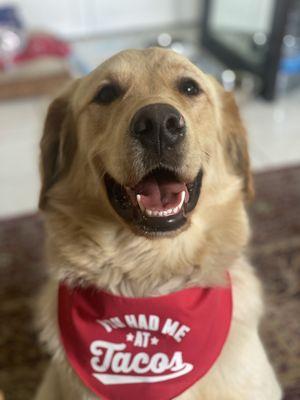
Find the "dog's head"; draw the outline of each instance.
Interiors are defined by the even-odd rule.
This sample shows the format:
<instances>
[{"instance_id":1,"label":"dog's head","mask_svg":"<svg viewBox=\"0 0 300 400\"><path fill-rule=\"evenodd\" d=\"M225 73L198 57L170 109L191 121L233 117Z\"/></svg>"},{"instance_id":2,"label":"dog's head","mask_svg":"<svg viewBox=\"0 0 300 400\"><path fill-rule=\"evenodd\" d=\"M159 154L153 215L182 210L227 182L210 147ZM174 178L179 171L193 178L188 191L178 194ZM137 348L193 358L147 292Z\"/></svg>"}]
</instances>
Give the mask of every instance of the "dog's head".
<instances>
[{"instance_id":1,"label":"dog's head","mask_svg":"<svg viewBox=\"0 0 300 400\"><path fill-rule=\"evenodd\" d=\"M65 205L79 205L128 228L140 235L151 236L177 234L189 227L194 215L201 206L202 194L208 192L220 197L234 177L239 184L239 191L246 197L252 197L252 188L245 131L241 123L238 111L232 95L224 92L219 84L181 56L171 51L156 49L123 51L107 61L86 77L74 82L50 106L41 145L42 188L40 198L40 208L54 207L59 203Z\"/></svg>"}]
</instances>

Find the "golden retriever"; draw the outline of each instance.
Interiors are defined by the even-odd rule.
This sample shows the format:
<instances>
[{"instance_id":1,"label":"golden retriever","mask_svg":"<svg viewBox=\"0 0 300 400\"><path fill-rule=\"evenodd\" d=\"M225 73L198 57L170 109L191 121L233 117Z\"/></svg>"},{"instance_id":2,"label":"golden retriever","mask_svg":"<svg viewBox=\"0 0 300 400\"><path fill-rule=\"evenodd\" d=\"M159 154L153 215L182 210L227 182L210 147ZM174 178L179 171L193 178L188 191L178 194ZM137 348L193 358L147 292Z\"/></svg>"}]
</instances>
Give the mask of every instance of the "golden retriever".
<instances>
[{"instance_id":1,"label":"golden retriever","mask_svg":"<svg viewBox=\"0 0 300 400\"><path fill-rule=\"evenodd\" d=\"M37 394L36 400L90 400L99 398L86 387L70 367L61 343L57 319L57 295L59 282L67 281L70 286L92 285L115 295L130 297L147 297L165 295L190 287L213 287L225 285L226 273L230 274L233 296L233 315L229 335L218 359L205 375L176 398L182 400L280 400L281 391L258 334L258 327L263 308L260 284L243 253L250 234L245 204L253 195L246 136L233 95L224 91L218 83L182 56L168 50L152 49L123 51L106 61L87 76L74 81L50 105L41 142L41 165L42 185L40 197L40 207L44 214L47 234L46 248L49 266L49 279L39 299L38 314L41 338L53 358Z\"/></svg>"}]
</instances>

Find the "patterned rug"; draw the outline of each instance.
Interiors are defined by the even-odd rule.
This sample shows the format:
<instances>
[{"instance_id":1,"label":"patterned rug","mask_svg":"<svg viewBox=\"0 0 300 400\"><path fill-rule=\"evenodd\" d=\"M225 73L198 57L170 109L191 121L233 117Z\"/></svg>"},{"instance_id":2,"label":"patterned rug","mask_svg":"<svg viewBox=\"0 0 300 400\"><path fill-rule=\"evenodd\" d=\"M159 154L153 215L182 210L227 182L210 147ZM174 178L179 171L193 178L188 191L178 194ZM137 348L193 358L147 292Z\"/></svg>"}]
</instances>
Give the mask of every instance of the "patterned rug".
<instances>
[{"instance_id":1,"label":"patterned rug","mask_svg":"<svg viewBox=\"0 0 300 400\"><path fill-rule=\"evenodd\" d=\"M253 236L250 251L250 257L264 285L267 311L261 327L261 332L271 360L277 372L279 378L285 390L285 400L300 400L300 394L300 166L276 171L262 173L255 176L256 199L249 211L253 230Z\"/></svg>"},{"instance_id":2,"label":"patterned rug","mask_svg":"<svg viewBox=\"0 0 300 400\"><path fill-rule=\"evenodd\" d=\"M253 230L253 238L249 254L265 286L267 312L261 327L261 332L270 357L285 391L285 400L300 400L300 394L300 187L300 166L281 170L261 173L255 176L256 200L249 209ZM33 299L45 276L45 272L42 249L43 245L43 225L40 216L33 215L0 222L0 400L3 391L7 400L32 400L33 394L47 364L47 356L42 352L32 325L31 311Z\"/></svg>"}]
</instances>

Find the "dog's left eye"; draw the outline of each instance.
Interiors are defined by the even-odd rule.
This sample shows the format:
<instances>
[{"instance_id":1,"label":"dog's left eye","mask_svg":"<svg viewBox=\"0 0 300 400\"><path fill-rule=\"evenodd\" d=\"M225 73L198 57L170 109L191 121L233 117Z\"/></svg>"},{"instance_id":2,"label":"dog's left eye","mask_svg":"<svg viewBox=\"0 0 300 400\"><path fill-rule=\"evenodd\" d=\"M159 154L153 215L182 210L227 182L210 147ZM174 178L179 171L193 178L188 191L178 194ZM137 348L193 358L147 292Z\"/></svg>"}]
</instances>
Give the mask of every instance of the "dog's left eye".
<instances>
[{"instance_id":1,"label":"dog's left eye","mask_svg":"<svg viewBox=\"0 0 300 400\"><path fill-rule=\"evenodd\" d=\"M121 90L117 85L113 84L108 84L104 86L103 86L96 95L93 100L93 102L101 104L109 104L111 103L118 98L121 94Z\"/></svg>"},{"instance_id":2,"label":"dog's left eye","mask_svg":"<svg viewBox=\"0 0 300 400\"><path fill-rule=\"evenodd\" d=\"M186 95L189 96L197 96L200 92L201 91L199 86L197 82L190 78L184 78L179 81L178 88L181 93Z\"/></svg>"}]
</instances>

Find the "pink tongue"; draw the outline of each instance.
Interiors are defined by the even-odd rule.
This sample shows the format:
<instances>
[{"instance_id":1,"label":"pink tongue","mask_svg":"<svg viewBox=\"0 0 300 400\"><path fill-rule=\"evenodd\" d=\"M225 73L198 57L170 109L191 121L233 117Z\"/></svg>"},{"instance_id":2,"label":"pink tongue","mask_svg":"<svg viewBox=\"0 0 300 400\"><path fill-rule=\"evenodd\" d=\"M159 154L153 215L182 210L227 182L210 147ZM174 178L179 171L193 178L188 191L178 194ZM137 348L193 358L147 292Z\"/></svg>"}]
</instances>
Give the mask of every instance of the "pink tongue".
<instances>
[{"instance_id":1,"label":"pink tongue","mask_svg":"<svg viewBox=\"0 0 300 400\"><path fill-rule=\"evenodd\" d=\"M188 198L188 192L185 184L174 180L173 181L163 176L158 178L153 175L150 175L145 179L138 184L134 189L136 193L141 195L141 201L144 207L151 210L158 210L160 211L176 207L180 203L181 197L180 193L185 190L186 196L185 202Z\"/></svg>"}]
</instances>

